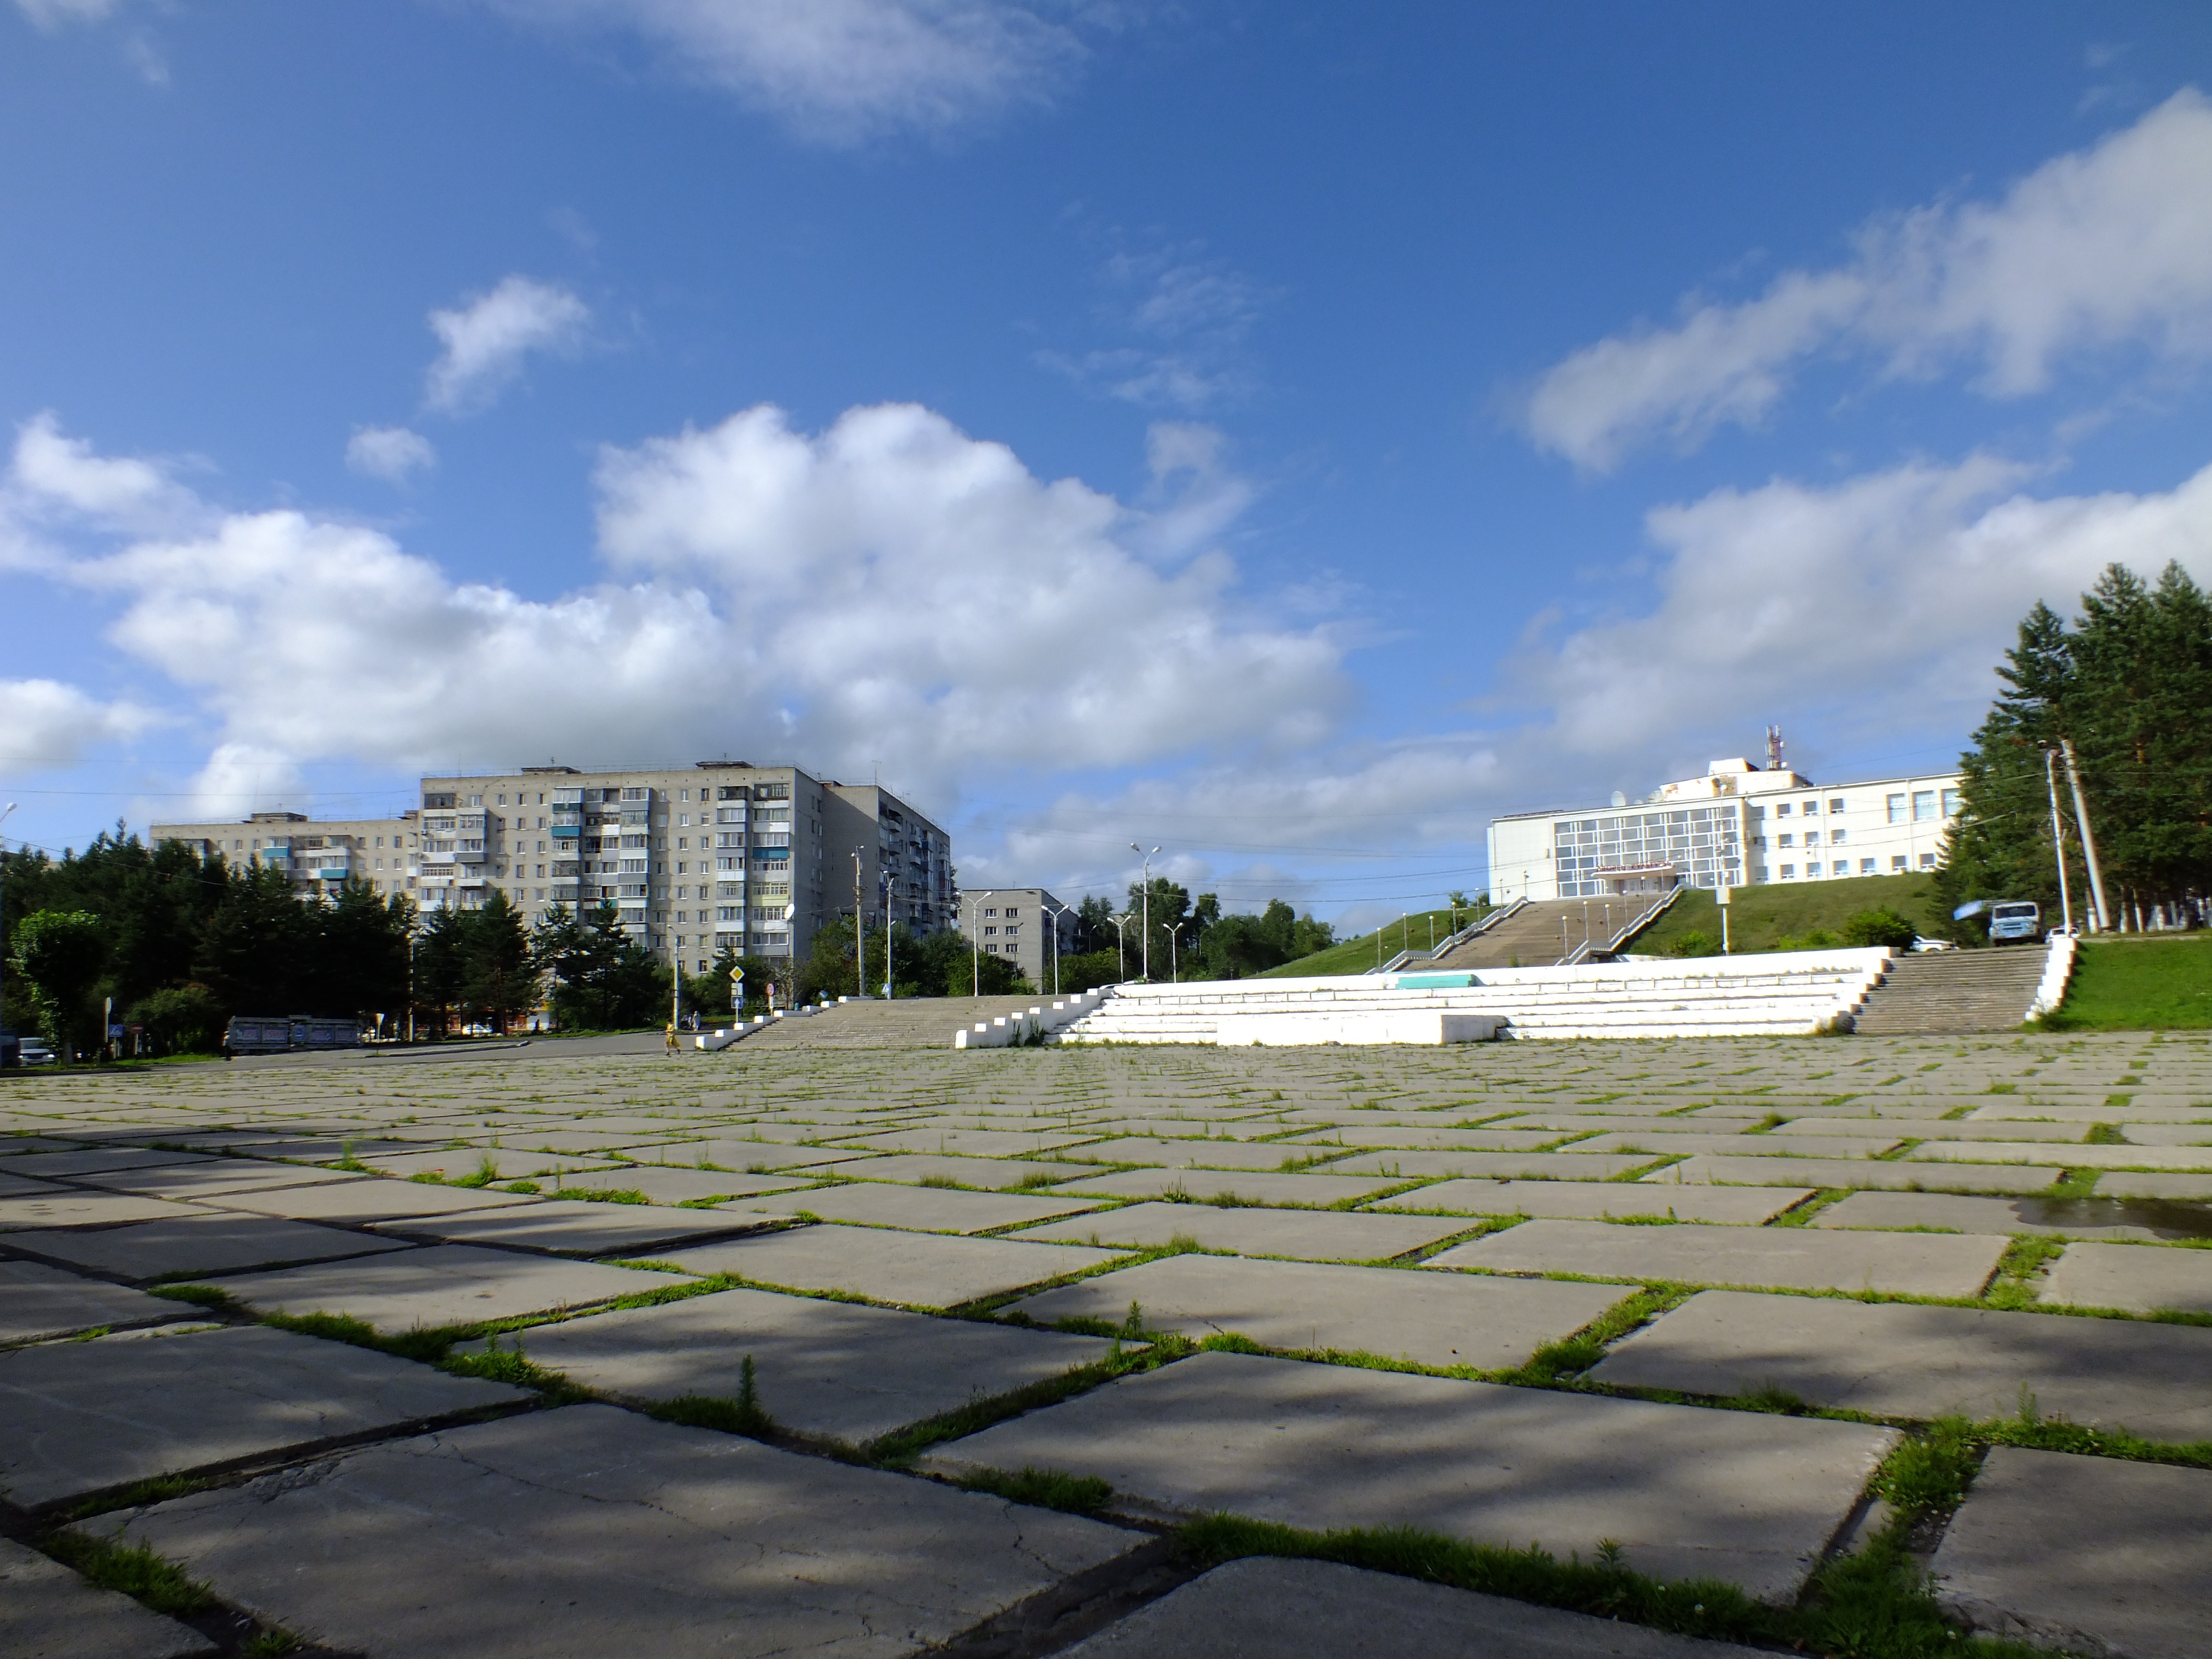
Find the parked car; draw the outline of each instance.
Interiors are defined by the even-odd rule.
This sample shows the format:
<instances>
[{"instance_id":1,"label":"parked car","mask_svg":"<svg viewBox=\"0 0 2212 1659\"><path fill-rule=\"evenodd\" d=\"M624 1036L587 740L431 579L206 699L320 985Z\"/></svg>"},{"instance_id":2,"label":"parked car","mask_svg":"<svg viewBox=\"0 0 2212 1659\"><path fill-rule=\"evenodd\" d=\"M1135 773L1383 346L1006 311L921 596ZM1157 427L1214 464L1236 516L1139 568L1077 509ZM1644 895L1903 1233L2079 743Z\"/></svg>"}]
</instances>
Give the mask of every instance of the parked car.
<instances>
[{"instance_id":1,"label":"parked car","mask_svg":"<svg viewBox=\"0 0 2212 1659\"><path fill-rule=\"evenodd\" d=\"M32 1037L24 1037L20 1040L19 1054L20 1063L24 1066L55 1064L56 1056L52 1049L41 1039Z\"/></svg>"},{"instance_id":2,"label":"parked car","mask_svg":"<svg viewBox=\"0 0 2212 1659\"><path fill-rule=\"evenodd\" d=\"M2041 943L2044 938L2039 906L2028 902L2000 902L1990 906L1989 937L1991 945L2014 943Z\"/></svg>"}]
</instances>

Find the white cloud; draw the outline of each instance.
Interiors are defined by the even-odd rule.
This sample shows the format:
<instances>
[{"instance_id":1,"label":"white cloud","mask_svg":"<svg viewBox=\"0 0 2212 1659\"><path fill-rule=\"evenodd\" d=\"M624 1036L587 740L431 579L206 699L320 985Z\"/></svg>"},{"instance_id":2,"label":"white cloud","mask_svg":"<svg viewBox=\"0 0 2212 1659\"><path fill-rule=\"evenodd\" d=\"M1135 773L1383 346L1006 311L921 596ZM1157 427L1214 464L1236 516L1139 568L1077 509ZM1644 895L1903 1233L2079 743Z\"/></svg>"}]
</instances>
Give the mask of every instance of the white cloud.
<instances>
[{"instance_id":1,"label":"white cloud","mask_svg":"<svg viewBox=\"0 0 2212 1659\"><path fill-rule=\"evenodd\" d=\"M432 311L428 322L446 349L428 373L427 398L433 407L462 412L487 405L520 374L525 359L532 353L574 353L581 344L592 316L588 307L568 289L512 273L488 292L471 299L459 309Z\"/></svg>"},{"instance_id":2,"label":"white cloud","mask_svg":"<svg viewBox=\"0 0 2212 1659\"><path fill-rule=\"evenodd\" d=\"M489 0L495 8L526 23L622 32L646 41L677 75L728 91L779 118L804 137L843 144L899 130L936 131L957 127L1016 104L1042 102L1057 90L1084 54L1074 31L1046 14L1068 10L1065 4L1011 4L1008 0Z\"/></svg>"},{"instance_id":3,"label":"white cloud","mask_svg":"<svg viewBox=\"0 0 2212 1659\"><path fill-rule=\"evenodd\" d=\"M1262 296L1252 280L1197 247L1137 251L1120 250L1106 261L1103 274L1109 298L1102 311L1108 325L1143 342L1071 354L1055 350L1039 351L1035 361L1090 389L1142 407L1199 411L1245 394L1252 381L1238 349L1260 314Z\"/></svg>"},{"instance_id":4,"label":"white cloud","mask_svg":"<svg viewBox=\"0 0 2212 1659\"><path fill-rule=\"evenodd\" d=\"M87 441L64 436L54 415L47 410L19 426L12 466L0 489L0 517L23 527L62 517L81 520L112 532L161 533L204 520L208 514L193 493L173 478L179 464L172 459L100 457Z\"/></svg>"},{"instance_id":5,"label":"white cloud","mask_svg":"<svg viewBox=\"0 0 2212 1659\"><path fill-rule=\"evenodd\" d=\"M34 26L49 32L73 24L91 24L105 21L118 9L119 0L16 0L17 7Z\"/></svg>"},{"instance_id":6,"label":"white cloud","mask_svg":"<svg viewBox=\"0 0 2212 1659\"><path fill-rule=\"evenodd\" d=\"M150 714L127 702L101 702L73 686L43 679L0 680L0 777L69 766L100 744L131 738L153 721Z\"/></svg>"},{"instance_id":7,"label":"white cloud","mask_svg":"<svg viewBox=\"0 0 2212 1659\"><path fill-rule=\"evenodd\" d=\"M1784 393L1793 366L1822 349L1856 349L1881 356L1888 375L1926 375L1960 358L1979 363L1979 388L1990 397L2017 397L2044 388L2062 357L2097 348L2133 343L2174 363L2197 361L2212 344L2212 102L2188 89L2087 150L2052 159L1995 200L1930 206L1862 228L1850 260L1828 271L1788 271L1752 301L1689 305L1680 324L1617 335L1575 352L1541 377L1524 411L1535 441L1589 470L1608 470L1636 445L1660 435L1693 446L1721 423L1756 424Z\"/></svg>"},{"instance_id":8,"label":"white cloud","mask_svg":"<svg viewBox=\"0 0 2212 1659\"><path fill-rule=\"evenodd\" d=\"M198 528L55 560L51 573L117 599L110 640L184 689L215 726L218 752L203 787L226 800L280 764L347 757L404 766L490 763L551 753L611 761L757 751L860 776L878 759L928 798L951 799L963 776L991 771L1140 763L1174 755L1309 742L1325 731L1345 692L1336 647L1324 633L1268 624L1236 591L1234 566L1216 550L1189 555L1191 525L1160 545L1158 526L1181 506L1171 494L1153 512L1127 507L1073 480L1040 481L1006 447L970 439L926 409L891 406L852 410L824 434L799 434L772 408L602 457L600 534L605 554L629 579L544 599L452 578L379 532L292 510L207 515ZM1205 443L1188 434L1166 441L1181 471L1217 493L1235 489ZM19 441L14 495L59 514L69 498L39 494Z\"/></svg>"},{"instance_id":9,"label":"white cloud","mask_svg":"<svg viewBox=\"0 0 2212 1659\"><path fill-rule=\"evenodd\" d=\"M436 452L427 438L406 428L357 428L349 442L346 453L347 465L356 472L396 483L404 482L412 471L435 465Z\"/></svg>"},{"instance_id":10,"label":"white cloud","mask_svg":"<svg viewBox=\"0 0 2212 1659\"><path fill-rule=\"evenodd\" d=\"M1657 577L1658 603L1647 616L1601 622L1522 656L1516 669L1521 688L1551 715L1528 736L1528 747L1556 752L1569 770L1575 757L1667 756L1698 769L1713 755L1742 752L1743 738L1775 715L1813 715L1832 736L1855 735L1864 744L1951 743L1978 720L1996 688L1993 670L2021 619L2039 598L2063 611L2114 561L2152 575L2173 559L2201 580L2212 579L2212 466L2166 494L2033 497L2024 468L1979 455L1948 467L1910 465L1821 489L1781 480L1753 490L1726 489L1649 514L1649 532L1670 555Z\"/></svg>"}]
</instances>

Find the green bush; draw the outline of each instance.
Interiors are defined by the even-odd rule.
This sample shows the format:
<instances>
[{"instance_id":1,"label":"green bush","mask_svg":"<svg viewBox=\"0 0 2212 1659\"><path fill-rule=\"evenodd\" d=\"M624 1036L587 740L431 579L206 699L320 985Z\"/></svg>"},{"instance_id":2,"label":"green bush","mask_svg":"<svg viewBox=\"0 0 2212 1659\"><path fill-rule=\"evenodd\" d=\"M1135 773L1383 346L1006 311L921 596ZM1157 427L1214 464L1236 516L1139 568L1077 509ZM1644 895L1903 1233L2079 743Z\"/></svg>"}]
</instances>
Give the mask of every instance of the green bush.
<instances>
[{"instance_id":1,"label":"green bush","mask_svg":"<svg viewBox=\"0 0 2212 1659\"><path fill-rule=\"evenodd\" d=\"M1853 946L1878 946L1896 950L1909 949L1918 936L1917 926L1892 908L1881 907L1856 913L1844 922L1842 936L1844 944Z\"/></svg>"},{"instance_id":2,"label":"green bush","mask_svg":"<svg viewBox=\"0 0 2212 1659\"><path fill-rule=\"evenodd\" d=\"M220 1048L227 1021L224 1008L204 986L191 985L155 992L131 1006L125 1023L142 1027L155 1054L213 1054Z\"/></svg>"},{"instance_id":3,"label":"green bush","mask_svg":"<svg viewBox=\"0 0 2212 1659\"><path fill-rule=\"evenodd\" d=\"M1717 948L1716 942L1702 930L1692 929L1679 936L1669 946L1669 953L1679 957L1701 957L1716 954Z\"/></svg>"}]
</instances>

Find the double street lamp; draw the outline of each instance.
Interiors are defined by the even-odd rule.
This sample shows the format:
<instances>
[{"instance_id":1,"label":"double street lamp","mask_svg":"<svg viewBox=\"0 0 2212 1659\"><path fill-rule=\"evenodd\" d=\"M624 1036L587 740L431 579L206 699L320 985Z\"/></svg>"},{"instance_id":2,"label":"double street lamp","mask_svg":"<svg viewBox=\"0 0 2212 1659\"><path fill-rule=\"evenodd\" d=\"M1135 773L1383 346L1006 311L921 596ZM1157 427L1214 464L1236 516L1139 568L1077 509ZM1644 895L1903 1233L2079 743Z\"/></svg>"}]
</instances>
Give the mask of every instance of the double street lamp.
<instances>
[{"instance_id":1,"label":"double street lamp","mask_svg":"<svg viewBox=\"0 0 2212 1659\"><path fill-rule=\"evenodd\" d=\"M980 1000L980 931L976 905L980 899L994 896L995 890L969 895L970 905L971 967L971 996Z\"/></svg>"},{"instance_id":2,"label":"double street lamp","mask_svg":"<svg viewBox=\"0 0 2212 1659\"><path fill-rule=\"evenodd\" d=\"M1141 969L1146 982L1150 983L1149 960L1149 907L1150 888L1149 861L1151 856L1156 855L1162 850L1157 845L1143 859L1142 914L1144 931L1141 939ZM1132 842L1130 849L1144 854L1139 843Z\"/></svg>"}]
</instances>

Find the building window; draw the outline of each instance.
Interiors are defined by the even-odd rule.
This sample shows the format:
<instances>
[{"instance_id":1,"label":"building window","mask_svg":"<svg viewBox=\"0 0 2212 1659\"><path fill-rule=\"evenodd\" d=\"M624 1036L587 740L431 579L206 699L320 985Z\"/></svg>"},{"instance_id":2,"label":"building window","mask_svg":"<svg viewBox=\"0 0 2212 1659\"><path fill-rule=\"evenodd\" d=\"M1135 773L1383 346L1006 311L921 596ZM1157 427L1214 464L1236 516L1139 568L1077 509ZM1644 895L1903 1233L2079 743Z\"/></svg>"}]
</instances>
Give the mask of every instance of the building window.
<instances>
[{"instance_id":1,"label":"building window","mask_svg":"<svg viewBox=\"0 0 2212 1659\"><path fill-rule=\"evenodd\" d=\"M1845 842L1848 832L1841 828L1829 831L1829 841L1831 845L1840 845Z\"/></svg>"},{"instance_id":2,"label":"building window","mask_svg":"<svg viewBox=\"0 0 2212 1659\"><path fill-rule=\"evenodd\" d=\"M1774 809L1775 816L1779 817L1790 816L1793 809L1790 803L1784 802L1777 804Z\"/></svg>"},{"instance_id":3,"label":"building window","mask_svg":"<svg viewBox=\"0 0 2212 1659\"><path fill-rule=\"evenodd\" d=\"M1830 798L1827 805L1827 810L1832 814L1838 814L1845 811L1846 802L1844 798Z\"/></svg>"},{"instance_id":4,"label":"building window","mask_svg":"<svg viewBox=\"0 0 2212 1659\"><path fill-rule=\"evenodd\" d=\"M1942 812L1947 817L1956 816L1960 810L1961 801L1960 791L1956 788L1946 788L1942 791Z\"/></svg>"},{"instance_id":5,"label":"building window","mask_svg":"<svg viewBox=\"0 0 2212 1659\"><path fill-rule=\"evenodd\" d=\"M1914 822L1932 822L1937 817L1937 795L1935 790L1919 790L1912 792L1912 817Z\"/></svg>"},{"instance_id":6,"label":"building window","mask_svg":"<svg viewBox=\"0 0 2212 1659\"><path fill-rule=\"evenodd\" d=\"M1863 858L1859 860L1859 872L1863 875L1871 875L1876 873L1877 861L1872 858Z\"/></svg>"},{"instance_id":7,"label":"building window","mask_svg":"<svg viewBox=\"0 0 2212 1659\"><path fill-rule=\"evenodd\" d=\"M1795 866L1791 864L1784 864L1779 866L1779 875L1781 879L1790 879L1794 878L1796 872Z\"/></svg>"},{"instance_id":8,"label":"building window","mask_svg":"<svg viewBox=\"0 0 2212 1659\"><path fill-rule=\"evenodd\" d=\"M995 937L1000 931L996 926L988 926L981 930L986 937Z\"/></svg>"},{"instance_id":9,"label":"building window","mask_svg":"<svg viewBox=\"0 0 2212 1659\"><path fill-rule=\"evenodd\" d=\"M1850 867L1849 860L1836 860L1832 866L1832 873L1836 876L1845 876L1850 873Z\"/></svg>"},{"instance_id":10,"label":"building window","mask_svg":"<svg viewBox=\"0 0 2212 1659\"><path fill-rule=\"evenodd\" d=\"M1795 846L1795 837L1793 833L1780 833L1776 838L1777 846L1786 848L1790 848Z\"/></svg>"},{"instance_id":11,"label":"building window","mask_svg":"<svg viewBox=\"0 0 2212 1659\"><path fill-rule=\"evenodd\" d=\"M1929 870L1936 867L1936 860L1934 853L1923 853L1918 855L1918 867L1923 870Z\"/></svg>"},{"instance_id":12,"label":"building window","mask_svg":"<svg viewBox=\"0 0 2212 1659\"><path fill-rule=\"evenodd\" d=\"M1908 870L1908 858L1904 855L1893 855L1891 860L1890 866L1892 871L1900 872Z\"/></svg>"},{"instance_id":13,"label":"building window","mask_svg":"<svg viewBox=\"0 0 2212 1659\"><path fill-rule=\"evenodd\" d=\"M1010 907L1005 909L1004 914L1006 918L1011 920L1018 917L1019 913L1018 908Z\"/></svg>"},{"instance_id":14,"label":"building window","mask_svg":"<svg viewBox=\"0 0 2212 1659\"><path fill-rule=\"evenodd\" d=\"M1905 808L1906 796L1900 793L1888 794L1886 798L1887 817L1888 822L1893 823L1905 822L1906 818Z\"/></svg>"},{"instance_id":15,"label":"building window","mask_svg":"<svg viewBox=\"0 0 2212 1659\"><path fill-rule=\"evenodd\" d=\"M985 916L996 918L999 911L994 908L986 908L982 913Z\"/></svg>"}]
</instances>

